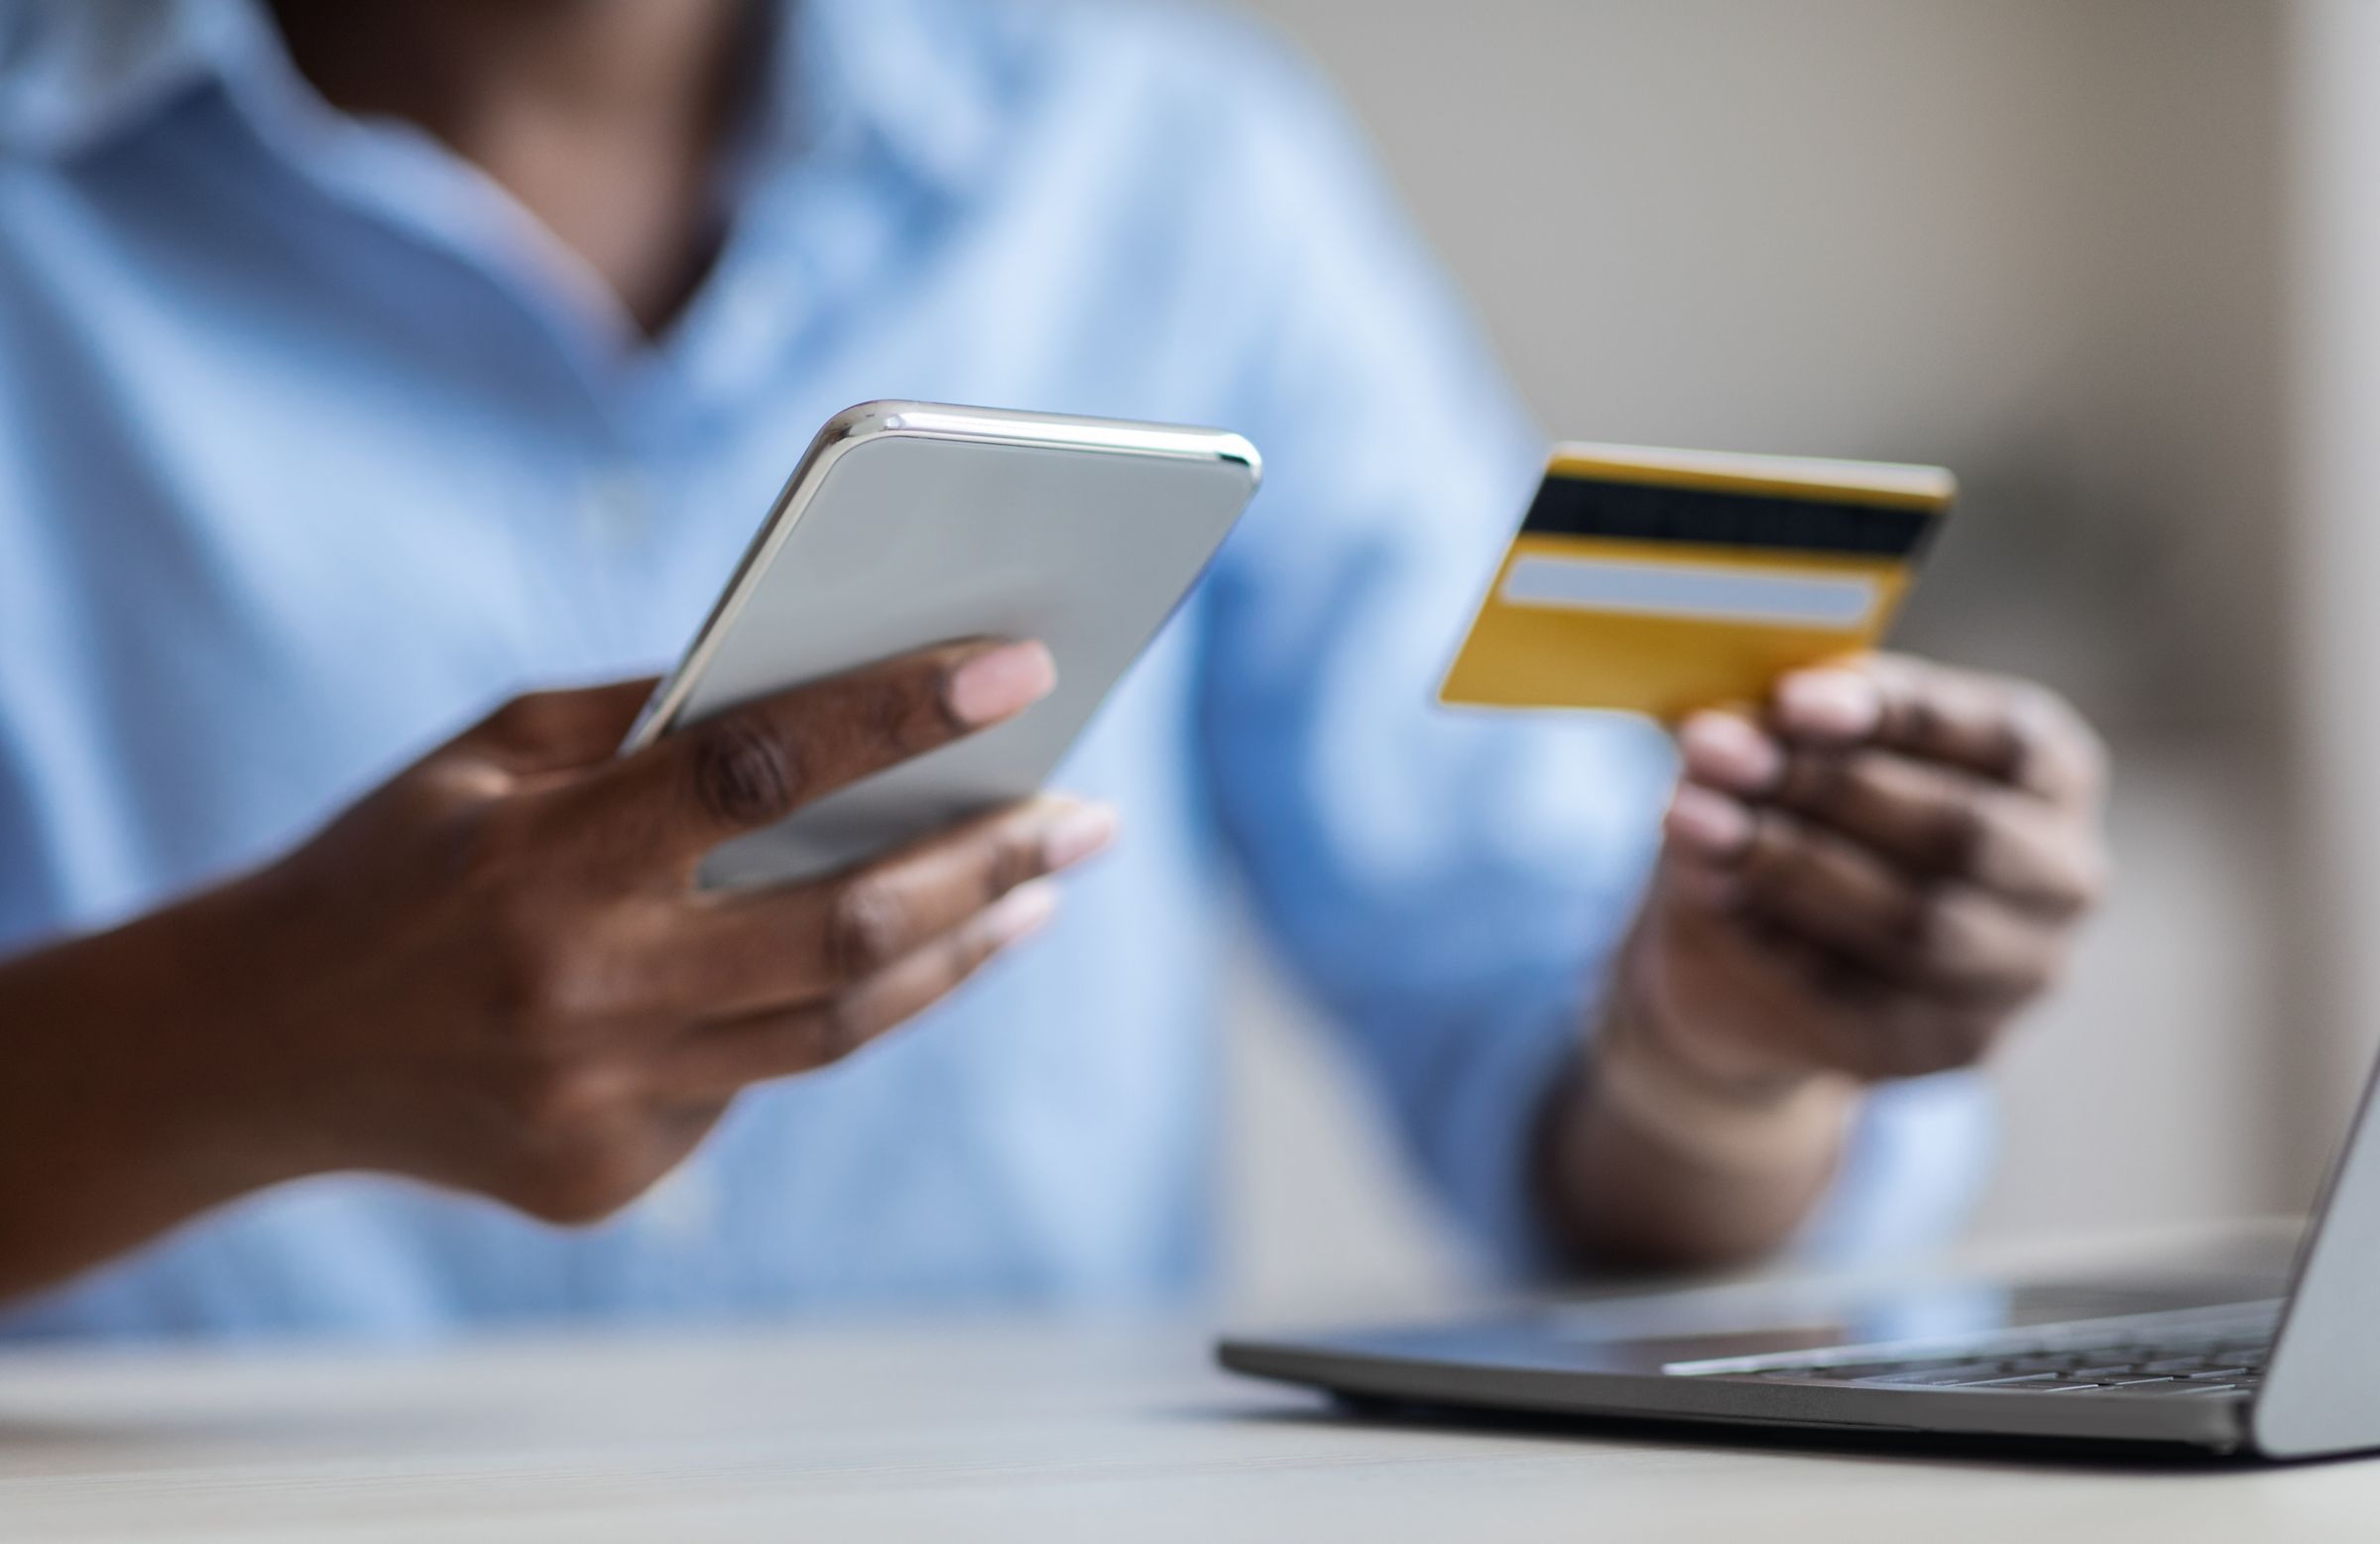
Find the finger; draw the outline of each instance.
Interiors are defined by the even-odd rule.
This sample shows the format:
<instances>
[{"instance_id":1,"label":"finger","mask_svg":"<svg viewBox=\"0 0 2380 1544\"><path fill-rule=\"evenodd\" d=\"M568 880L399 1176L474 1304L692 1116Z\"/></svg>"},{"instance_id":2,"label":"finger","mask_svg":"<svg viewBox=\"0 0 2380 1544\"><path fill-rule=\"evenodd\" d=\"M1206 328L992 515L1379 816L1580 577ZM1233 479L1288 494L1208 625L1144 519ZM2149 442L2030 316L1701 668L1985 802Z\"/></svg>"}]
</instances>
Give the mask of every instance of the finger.
<instances>
[{"instance_id":1,"label":"finger","mask_svg":"<svg viewBox=\"0 0 2380 1544\"><path fill-rule=\"evenodd\" d=\"M1040 644L976 641L921 651L753 702L663 738L579 790L576 818L631 831L635 848L648 860L688 865L728 838L771 825L836 788L1012 717L1048 693L1055 680L1050 654Z\"/></svg>"},{"instance_id":2,"label":"finger","mask_svg":"<svg viewBox=\"0 0 2380 1544\"><path fill-rule=\"evenodd\" d=\"M507 770L524 774L600 765L616 753L657 682L650 677L601 684L587 688L538 691L518 696L503 704L462 737L460 743L490 756Z\"/></svg>"},{"instance_id":3,"label":"finger","mask_svg":"<svg viewBox=\"0 0 2380 1544\"><path fill-rule=\"evenodd\" d=\"M1754 814L1747 804L1717 790L1689 781L1678 785L1663 821L1664 838L1670 848L1711 863L1732 865L1749 848L1754 832Z\"/></svg>"},{"instance_id":4,"label":"finger","mask_svg":"<svg viewBox=\"0 0 2380 1544\"><path fill-rule=\"evenodd\" d=\"M1776 786L1785 769L1788 752L1784 743L1741 714L1713 710L1694 713L1679 727L1678 742L1685 776L1711 787L1739 795L1754 796L1766 794Z\"/></svg>"},{"instance_id":5,"label":"finger","mask_svg":"<svg viewBox=\"0 0 2380 1544\"><path fill-rule=\"evenodd\" d=\"M1890 984L1967 1001L2010 1002L2039 990L2053 973L2061 949L2055 932L1967 884L1914 881L1850 840L1774 809L1756 811L1750 842L1733 869L1744 911L1775 928L1848 958Z\"/></svg>"},{"instance_id":6,"label":"finger","mask_svg":"<svg viewBox=\"0 0 2380 1544\"><path fill-rule=\"evenodd\" d=\"M2057 804L1959 769L1867 747L1782 740L1737 714L1705 711L1689 718L1678 734L1686 777L1669 832L1683 847L1720 858L1741 848L1750 832L1749 800L1773 801L1864 842L1923 876L1966 878L2025 907L2055 916L2072 916L2088 905L2104 886L2105 859L2094 830Z\"/></svg>"},{"instance_id":7,"label":"finger","mask_svg":"<svg viewBox=\"0 0 2380 1544\"><path fill-rule=\"evenodd\" d=\"M656 1009L681 1019L741 1017L826 997L873 977L936 938L946 936L1025 884L1084 861L1110 844L1117 827L1116 815L1106 807L1051 796L981 818L826 879L793 888L691 898L686 920L657 951Z\"/></svg>"},{"instance_id":8,"label":"finger","mask_svg":"<svg viewBox=\"0 0 2380 1544\"><path fill-rule=\"evenodd\" d=\"M968 979L995 955L1038 930L1052 915L1057 899L1054 884L1039 880L1020 887L968 923L921 948L854 989L812 1005L696 1029L669 1057L657 1073L658 1091L666 1098L718 1097L757 1082L813 1071L836 1062L931 1006Z\"/></svg>"},{"instance_id":9,"label":"finger","mask_svg":"<svg viewBox=\"0 0 2380 1544\"><path fill-rule=\"evenodd\" d=\"M1776 804L1875 851L1909 873L1933 880L1964 880L2020 907L2053 918L2073 917L2088 907L2103 887L2105 862L2094 829L2044 800L1956 769L1873 749L1804 745L1786 754L1771 796Z\"/></svg>"},{"instance_id":10,"label":"finger","mask_svg":"<svg viewBox=\"0 0 2380 1544\"><path fill-rule=\"evenodd\" d=\"M1665 865L1660 888L1674 924L1687 930L1697 970L1707 986L1734 1001L1760 1005L1761 1019L1780 1050L1790 1048L1811 1063L1869 1082L1921 1076L1971 1065L1989 1048L2006 1016L1991 1005L1951 1002L1887 980L1859 961L1744 911L1736 874L1689 861Z\"/></svg>"},{"instance_id":11,"label":"finger","mask_svg":"<svg viewBox=\"0 0 2380 1544\"><path fill-rule=\"evenodd\" d=\"M1772 723L1784 736L1837 744L1869 742L2068 802L2094 797L2103 778L2104 757L2095 736L2064 700L2037 685L1944 667L1901 655L1878 655L1849 664L1795 672L1780 682L1772 708Z\"/></svg>"}]
</instances>

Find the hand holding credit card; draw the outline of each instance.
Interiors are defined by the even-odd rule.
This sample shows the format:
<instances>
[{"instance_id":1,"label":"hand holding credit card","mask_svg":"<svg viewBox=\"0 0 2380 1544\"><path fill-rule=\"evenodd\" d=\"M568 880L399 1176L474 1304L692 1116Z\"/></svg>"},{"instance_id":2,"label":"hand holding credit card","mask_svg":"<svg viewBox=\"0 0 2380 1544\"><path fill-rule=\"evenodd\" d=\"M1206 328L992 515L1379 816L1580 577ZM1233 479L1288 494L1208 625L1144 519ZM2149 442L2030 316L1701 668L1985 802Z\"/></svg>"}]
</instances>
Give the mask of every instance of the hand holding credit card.
<instances>
[{"instance_id":1,"label":"hand holding credit card","mask_svg":"<svg viewBox=\"0 0 2380 1544\"><path fill-rule=\"evenodd\" d=\"M1789 670L1869 649L1882 637L1957 490L1952 473L1937 467L1589 444L1557 446L1540 489L1440 690L1447 705L1608 709L1646 714L1672 724L1701 707L1759 700Z\"/></svg>"}]
</instances>

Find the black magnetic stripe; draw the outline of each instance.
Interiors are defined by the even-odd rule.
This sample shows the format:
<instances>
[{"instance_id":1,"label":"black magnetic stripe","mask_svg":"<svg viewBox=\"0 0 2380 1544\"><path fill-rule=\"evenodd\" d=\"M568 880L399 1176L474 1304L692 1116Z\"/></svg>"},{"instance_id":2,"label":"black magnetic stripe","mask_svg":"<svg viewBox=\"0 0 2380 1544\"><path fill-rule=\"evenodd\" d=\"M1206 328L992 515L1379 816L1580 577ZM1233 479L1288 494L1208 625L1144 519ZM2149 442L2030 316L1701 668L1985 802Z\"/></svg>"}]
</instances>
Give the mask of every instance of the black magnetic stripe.
<instances>
[{"instance_id":1,"label":"black magnetic stripe","mask_svg":"<svg viewBox=\"0 0 2380 1544\"><path fill-rule=\"evenodd\" d=\"M1935 512L1895 507L1827 502L1769 495L1632 483L1553 473L1544 480L1523 526L1526 533L1820 552L1909 556L1923 546L1936 521Z\"/></svg>"}]
</instances>

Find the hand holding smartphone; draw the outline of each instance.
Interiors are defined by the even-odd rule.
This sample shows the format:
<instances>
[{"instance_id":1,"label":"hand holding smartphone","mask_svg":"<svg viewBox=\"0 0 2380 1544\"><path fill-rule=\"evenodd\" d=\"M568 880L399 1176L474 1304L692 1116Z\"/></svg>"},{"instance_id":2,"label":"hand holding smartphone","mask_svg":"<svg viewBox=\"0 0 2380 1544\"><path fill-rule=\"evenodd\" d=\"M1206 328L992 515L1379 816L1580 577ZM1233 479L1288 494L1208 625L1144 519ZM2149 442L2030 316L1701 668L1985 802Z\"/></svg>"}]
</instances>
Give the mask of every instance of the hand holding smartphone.
<instances>
[{"instance_id":1,"label":"hand holding smartphone","mask_svg":"<svg viewBox=\"0 0 2380 1544\"><path fill-rule=\"evenodd\" d=\"M814 877L1037 792L1125 670L1199 577L1257 488L1261 461L1245 438L1217 430L907 403L869 403L830 419L797 466L719 602L629 736L628 753L742 704L925 646L957 639L1035 639L1049 650L1057 679L1047 698L1010 722L885 770L712 853L701 869L705 886L732 890Z\"/></svg>"},{"instance_id":2,"label":"hand holding smartphone","mask_svg":"<svg viewBox=\"0 0 2380 1544\"><path fill-rule=\"evenodd\" d=\"M590 1222L630 1202L688 1154L745 1087L833 1065L931 1005L1051 914L1051 876L1103 846L1114 818L1094 805L1031 796L1105 692L1202 568L1256 482L1255 453L1228 434L885 405L843 415L814 445L689 655L657 693L643 681L523 695L402 772L278 862L123 925L0 962L0 1002L24 1098L0 1101L0 1118L25 1151L89 1158L44 1169L23 1217L31 1246L0 1261L0 1296L60 1281L242 1194L308 1174L367 1169L476 1193L554 1223ZM89 1047L138 1032L120 1062L94 1077ZM696 891L704 872L749 887L729 895Z\"/></svg>"}]
</instances>

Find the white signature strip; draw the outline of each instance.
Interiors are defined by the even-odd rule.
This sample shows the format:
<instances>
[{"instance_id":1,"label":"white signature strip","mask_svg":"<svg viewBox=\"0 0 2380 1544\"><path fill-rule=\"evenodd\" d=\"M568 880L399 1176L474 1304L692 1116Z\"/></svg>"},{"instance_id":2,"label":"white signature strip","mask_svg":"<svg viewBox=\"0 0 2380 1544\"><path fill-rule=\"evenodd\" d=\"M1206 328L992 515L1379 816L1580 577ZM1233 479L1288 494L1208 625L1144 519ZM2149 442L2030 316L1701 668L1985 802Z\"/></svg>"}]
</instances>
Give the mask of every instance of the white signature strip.
<instances>
[{"instance_id":1,"label":"white signature strip","mask_svg":"<svg viewBox=\"0 0 2380 1544\"><path fill-rule=\"evenodd\" d=\"M1879 597L1875 582L1864 578L1759 573L1676 563L1526 555L1513 562L1500 589L1503 601L1517 605L1789 626L1852 628L1866 622Z\"/></svg>"}]
</instances>

